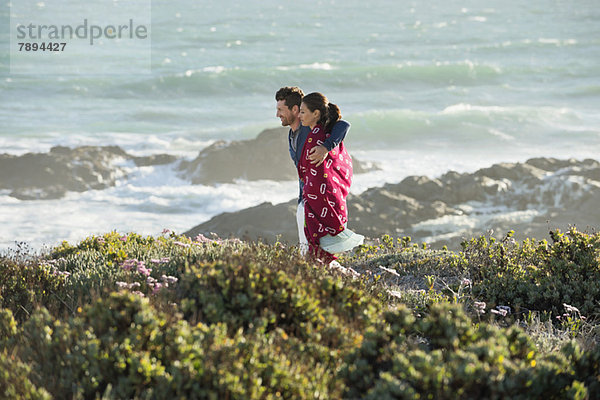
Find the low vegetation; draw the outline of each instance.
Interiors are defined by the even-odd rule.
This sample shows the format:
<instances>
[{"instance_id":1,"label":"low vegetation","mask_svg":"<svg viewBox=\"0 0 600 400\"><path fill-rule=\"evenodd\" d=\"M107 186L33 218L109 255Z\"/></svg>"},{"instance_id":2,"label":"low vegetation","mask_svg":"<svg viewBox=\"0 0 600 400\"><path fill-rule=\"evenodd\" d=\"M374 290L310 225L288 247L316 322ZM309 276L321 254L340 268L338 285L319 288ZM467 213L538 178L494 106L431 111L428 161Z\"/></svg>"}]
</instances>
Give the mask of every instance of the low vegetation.
<instances>
[{"instance_id":1,"label":"low vegetation","mask_svg":"<svg viewBox=\"0 0 600 400\"><path fill-rule=\"evenodd\" d=\"M552 232L548 240L515 242L510 232L500 240L483 236L462 243L462 251L433 250L404 238L383 237L338 261L361 274L357 278L306 259L293 247L197 237L193 240L168 232L159 237L112 233L90 237L75 245L65 243L45 254L36 254L24 246L0 257L0 392L5 398L44 399L91 399L100 398L313 399L512 398L583 399L600 397L600 359L598 309L600 298L600 234L586 234L573 229L566 233Z\"/></svg>"}]
</instances>

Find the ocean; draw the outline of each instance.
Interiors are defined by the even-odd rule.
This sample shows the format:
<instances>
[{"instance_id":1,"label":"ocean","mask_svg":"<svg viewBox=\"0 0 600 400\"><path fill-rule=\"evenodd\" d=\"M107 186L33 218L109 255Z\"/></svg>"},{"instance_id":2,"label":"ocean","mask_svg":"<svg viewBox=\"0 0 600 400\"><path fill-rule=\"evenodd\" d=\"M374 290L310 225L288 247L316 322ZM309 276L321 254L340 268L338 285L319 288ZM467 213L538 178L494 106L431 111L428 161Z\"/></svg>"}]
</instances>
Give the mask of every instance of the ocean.
<instances>
[{"instance_id":1,"label":"ocean","mask_svg":"<svg viewBox=\"0 0 600 400\"><path fill-rule=\"evenodd\" d=\"M358 194L370 187L398 182L410 175L438 176L449 170L471 172L494 163L524 161L533 157L600 158L600 8L597 0L566 1L550 0L437 1L425 2L380 0L296 1L133 1L131 7L116 8L128 1L110 1L104 12L117 23L141 15L149 15L150 47L102 52L107 71L85 71L86 52L72 58L64 69L56 71L37 59L18 61L10 46L13 20L23 17L22 3L0 1L0 153L20 155L30 152L48 152L52 146L117 145L135 156L167 153L191 159L215 141L253 139L264 129L277 127L274 94L281 86L298 85L307 93L319 90L340 107L343 117L353 125L346 141L350 153L361 160L378 163L381 170L356 176L351 192ZM10 190L0 190L0 249L7 249L24 240L36 249L113 230L157 235L167 228L181 233L221 212L238 210L266 202L280 203L297 196L297 182L247 181L212 186L194 185L178 177L171 166L138 167L126 164L129 178L108 189L69 194L60 200L30 201L9 197ZM81 20L75 0L31 1L27 16L31 19L44 10L60 7L56 22Z\"/></svg>"}]
</instances>

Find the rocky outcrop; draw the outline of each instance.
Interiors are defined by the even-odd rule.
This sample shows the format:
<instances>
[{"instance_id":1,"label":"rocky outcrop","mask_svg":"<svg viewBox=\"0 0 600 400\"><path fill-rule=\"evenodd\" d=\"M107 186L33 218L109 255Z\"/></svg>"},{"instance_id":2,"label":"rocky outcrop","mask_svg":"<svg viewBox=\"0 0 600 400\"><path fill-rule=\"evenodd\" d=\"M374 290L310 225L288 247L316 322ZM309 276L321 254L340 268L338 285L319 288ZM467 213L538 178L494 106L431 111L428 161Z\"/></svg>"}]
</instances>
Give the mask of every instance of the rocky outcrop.
<instances>
[{"instance_id":1,"label":"rocky outcrop","mask_svg":"<svg viewBox=\"0 0 600 400\"><path fill-rule=\"evenodd\" d=\"M88 190L98 190L113 186L117 180L125 175L124 169L116 165L118 161L132 160L137 166L154 165L174 162L175 157L167 155L158 155L147 157L136 157L128 154L118 146L85 146L72 149L67 147L58 146L52 148L49 153L29 153L19 156L0 154L0 189L11 189L11 196L24 200L37 200L61 198L68 191L82 192Z\"/></svg>"},{"instance_id":2,"label":"rocky outcrop","mask_svg":"<svg viewBox=\"0 0 600 400\"><path fill-rule=\"evenodd\" d=\"M447 246L456 250L463 239L493 231L496 236L501 236L510 230L516 230L518 240L527 237L548 238L548 231L558 228L565 231L571 225L575 225L581 230L597 229L600 224L600 162L593 160L559 160L551 158L535 158L523 163L502 163L470 173L449 172L438 178L411 176L398 183L370 189L357 196L348 196L349 227L372 238L387 234L394 236L411 236L414 241L425 241L436 247ZM233 236L248 239L274 240L276 236L291 243L297 240L295 221L295 200L275 206L267 203L236 213L222 214L194 228L190 233L203 233L214 232L223 237ZM240 224L246 227L240 232Z\"/></svg>"},{"instance_id":3,"label":"rocky outcrop","mask_svg":"<svg viewBox=\"0 0 600 400\"><path fill-rule=\"evenodd\" d=\"M30 153L20 156L0 154L0 190L10 190L10 195L21 200L40 200L61 198L69 191L82 192L88 190L99 190L114 186L117 179L126 179L126 172L122 166L124 162L131 161L137 167L172 164L179 172L180 177L194 184L209 185L232 182L239 180L298 180L297 173L289 155L286 128L264 130L256 139L230 142L219 141L201 151L193 161L181 160L173 155L159 154L141 157L130 155L118 146L84 146L71 149L63 146L53 147L49 153ZM354 170L356 174L376 169L373 165L354 160Z\"/></svg>"},{"instance_id":4,"label":"rocky outcrop","mask_svg":"<svg viewBox=\"0 0 600 400\"><path fill-rule=\"evenodd\" d=\"M202 150L194 160L182 162L179 168L181 177L195 184L202 184L206 185L218 183L230 183L238 179L253 180L267 179L272 180L293 180L298 179L297 172L290 158L288 147L288 128L278 128L263 130L255 139L229 142L219 141ZM372 165L354 160L353 166L355 174L363 173L376 168Z\"/></svg>"},{"instance_id":5,"label":"rocky outcrop","mask_svg":"<svg viewBox=\"0 0 600 400\"><path fill-rule=\"evenodd\" d=\"M195 227L184 234L193 238L199 234L210 237L213 233L220 237L225 238L233 237L249 241L261 240L267 242L273 242L278 239L284 242L292 243L297 240L297 232L295 215L297 206L297 198L288 202L276 205L266 202L254 207L231 213L223 213L202 224Z\"/></svg>"}]
</instances>

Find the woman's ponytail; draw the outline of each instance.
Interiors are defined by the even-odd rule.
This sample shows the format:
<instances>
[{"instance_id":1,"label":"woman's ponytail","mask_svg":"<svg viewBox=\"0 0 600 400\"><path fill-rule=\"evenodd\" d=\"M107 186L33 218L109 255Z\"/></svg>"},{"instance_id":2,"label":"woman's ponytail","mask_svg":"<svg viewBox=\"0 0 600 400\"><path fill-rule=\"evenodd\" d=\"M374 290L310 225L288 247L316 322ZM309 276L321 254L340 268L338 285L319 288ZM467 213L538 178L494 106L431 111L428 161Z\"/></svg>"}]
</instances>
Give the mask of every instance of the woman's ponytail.
<instances>
[{"instance_id":1,"label":"woman's ponytail","mask_svg":"<svg viewBox=\"0 0 600 400\"><path fill-rule=\"evenodd\" d=\"M336 104L332 103L328 103L327 116L326 132L331 132L332 129L335 124L342 118L340 109L339 108Z\"/></svg>"},{"instance_id":2,"label":"woman's ponytail","mask_svg":"<svg viewBox=\"0 0 600 400\"><path fill-rule=\"evenodd\" d=\"M333 127L341 118L341 113L339 107L335 104L329 102L326 96L318 92L313 92L303 97L302 102L312 113L316 110L320 110L320 120L317 122L325 127L325 131L329 133Z\"/></svg>"}]
</instances>

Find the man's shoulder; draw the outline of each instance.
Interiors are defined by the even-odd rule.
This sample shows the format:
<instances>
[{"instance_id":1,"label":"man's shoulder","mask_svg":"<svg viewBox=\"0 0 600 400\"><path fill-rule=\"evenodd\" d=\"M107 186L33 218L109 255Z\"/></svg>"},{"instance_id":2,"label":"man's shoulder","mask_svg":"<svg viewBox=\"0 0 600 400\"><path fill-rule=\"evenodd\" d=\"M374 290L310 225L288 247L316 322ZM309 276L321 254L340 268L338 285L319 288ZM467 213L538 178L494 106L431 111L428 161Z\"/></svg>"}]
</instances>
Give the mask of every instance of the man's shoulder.
<instances>
[{"instance_id":1,"label":"man's shoulder","mask_svg":"<svg viewBox=\"0 0 600 400\"><path fill-rule=\"evenodd\" d=\"M350 123L344 120L340 119L341 120L338 120L334 126L338 126L346 128L348 128L352 125Z\"/></svg>"},{"instance_id":2,"label":"man's shoulder","mask_svg":"<svg viewBox=\"0 0 600 400\"><path fill-rule=\"evenodd\" d=\"M296 132L294 130L290 128L289 131L289 135L290 137L294 136L294 133L299 134L303 134L310 133L310 127L300 125Z\"/></svg>"}]
</instances>

